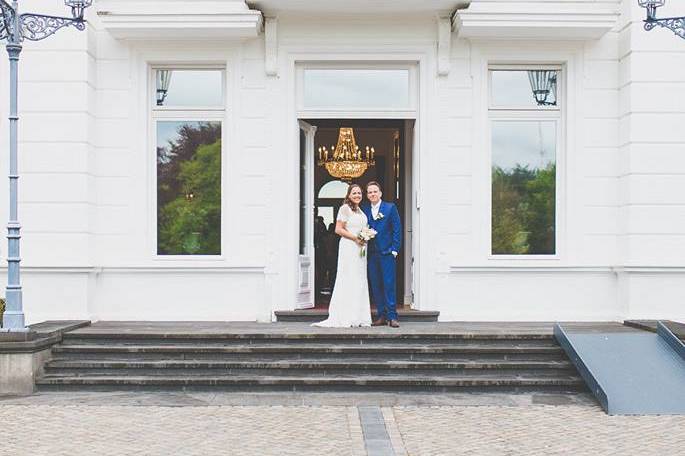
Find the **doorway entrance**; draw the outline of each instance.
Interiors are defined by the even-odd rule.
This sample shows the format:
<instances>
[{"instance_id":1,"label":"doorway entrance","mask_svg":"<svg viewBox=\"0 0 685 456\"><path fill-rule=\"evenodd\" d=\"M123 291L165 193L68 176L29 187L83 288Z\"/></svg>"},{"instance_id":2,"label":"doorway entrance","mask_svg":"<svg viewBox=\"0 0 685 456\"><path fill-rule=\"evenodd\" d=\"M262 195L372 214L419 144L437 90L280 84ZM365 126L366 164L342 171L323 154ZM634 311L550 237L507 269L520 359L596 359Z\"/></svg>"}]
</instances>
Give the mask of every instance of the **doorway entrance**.
<instances>
[{"instance_id":1,"label":"doorway entrance","mask_svg":"<svg viewBox=\"0 0 685 456\"><path fill-rule=\"evenodd\" d=\"M358 183L364 190L368 182L375 181L381 185L383 201L392 202L397 206L402 224L402 246L397 259L396 295L398 308L411 306L413 300L412 203L412 176L413 120L389 119L315 119L300 122L301 134L301 171L300 251L311 253L301 256L301 265L307 268L310 296L306 307L327 308L335 285L339 237L334 231L336 218L350 182ZM332 175L322 166L317 165L315 152L324 147L330 150L335 146L340 128L352 128L357 145L363 150L367 146L374 148L375 165L370 167L358 178L346 181ZM313 244L311 251L305 247L308 241Z\"/></svg>"}]
</instances>

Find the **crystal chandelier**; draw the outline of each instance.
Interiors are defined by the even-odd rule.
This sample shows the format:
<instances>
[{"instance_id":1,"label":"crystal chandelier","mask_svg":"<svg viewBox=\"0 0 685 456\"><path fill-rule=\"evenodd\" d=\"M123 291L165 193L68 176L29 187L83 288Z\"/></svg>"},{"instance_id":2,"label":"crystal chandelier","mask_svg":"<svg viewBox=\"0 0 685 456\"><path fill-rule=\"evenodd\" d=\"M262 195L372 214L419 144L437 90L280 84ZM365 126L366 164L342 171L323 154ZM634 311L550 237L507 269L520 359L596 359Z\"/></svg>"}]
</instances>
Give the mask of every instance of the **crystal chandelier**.
<instances>
[{"instance_id":1,"label":"crystal chandelier","mask_svg":"<svg viewBox=\"0 0 685 456\"><path fill-rule=\"evenodd\" d=\"M332 176L345 181L349 181L363 175L369 167L375 165L375 151L373 147L366 146L364 154L360 149L355 140L354 133L352 128L340 128L337 144L334 148L332 145L330 151L324 146L318 148L318 154L319 156L318 165L325 167L328 173Z\"/></svg>"}]
</instances>

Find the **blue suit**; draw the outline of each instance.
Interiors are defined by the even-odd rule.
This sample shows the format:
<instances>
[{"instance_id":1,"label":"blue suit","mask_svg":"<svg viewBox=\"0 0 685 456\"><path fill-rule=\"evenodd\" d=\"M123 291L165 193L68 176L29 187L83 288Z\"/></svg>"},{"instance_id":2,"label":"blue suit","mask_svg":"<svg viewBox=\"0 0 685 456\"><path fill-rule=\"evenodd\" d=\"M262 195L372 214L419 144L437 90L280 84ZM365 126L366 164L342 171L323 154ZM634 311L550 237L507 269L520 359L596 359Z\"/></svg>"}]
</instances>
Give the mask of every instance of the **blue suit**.
<instances>
[{"instance_id":1,"label":"blue suit","mask_svg":"<svg viewBox=\"0 0 685 456\"><path fill-rule=\"evenodd\" d=\"M396 258L392 255L393 251L399 253L401 247L402 229L399 214L395 204L382 201L378 213L378 219L374 220L372 213L371 205L367 202L361 206L368 219L369 226L377 232L376 237L369 242L367 263L368 271L368 279L373 301L376 305L378 313L378 318L384 318L388 320L397 320L396 303Z\"/></svg>"}]
</instances>

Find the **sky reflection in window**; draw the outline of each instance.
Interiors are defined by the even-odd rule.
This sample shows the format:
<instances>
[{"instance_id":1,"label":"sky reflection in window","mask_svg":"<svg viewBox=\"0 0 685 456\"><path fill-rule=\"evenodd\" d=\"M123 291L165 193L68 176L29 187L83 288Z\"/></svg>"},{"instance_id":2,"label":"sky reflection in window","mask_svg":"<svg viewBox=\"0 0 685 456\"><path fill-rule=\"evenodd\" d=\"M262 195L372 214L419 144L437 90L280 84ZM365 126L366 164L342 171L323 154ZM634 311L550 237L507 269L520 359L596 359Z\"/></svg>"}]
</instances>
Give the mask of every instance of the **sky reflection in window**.
<instances>
[{"instance_id":1,"label":"sky reflection in window","mask_svg":"<svg viewBox=\"0 0 685 456\"><path fill-rule=\"evenodd\" d=\"M223 106L222 70L171 70L161 69L156 71L156 93L158 106L177 107L214 107Z\"/></svg>"},{"instance_id":2,"label":"sky reflection in window","mask_svg":"<svg viewBox=\"0 0 685 456\"><path fill-rule=\"evenodd\" d=\"M496 107L529 108L538 108L542 106L557 106L558 71L550 70L492 70L491 75L491 106Z\"/></svg>"}]
</instances>

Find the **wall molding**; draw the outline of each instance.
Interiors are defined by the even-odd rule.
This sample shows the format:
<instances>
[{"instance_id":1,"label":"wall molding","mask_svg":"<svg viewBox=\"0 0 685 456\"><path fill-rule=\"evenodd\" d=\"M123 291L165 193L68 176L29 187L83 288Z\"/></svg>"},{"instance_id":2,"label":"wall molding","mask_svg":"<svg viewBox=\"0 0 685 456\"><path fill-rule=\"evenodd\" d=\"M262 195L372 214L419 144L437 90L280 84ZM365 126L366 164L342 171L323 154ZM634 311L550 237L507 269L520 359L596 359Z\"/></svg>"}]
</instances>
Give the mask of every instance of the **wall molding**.
<instances>
[{"instance_id":1,"label":"wall molding","mask_svg":"<svg viewBox=\"0 0 685 456\"><path fill-rule=\"evenodd\" d=\"M657 274L671 273L680 274L685 274L685 266L557 266L542 266L510 265L504 266L500 265L498 266L449 266L447 270L448 274L471 273L567 273L593 273L616 274L638 274L642 273Z\"/></svg>"},{"instance_id":2,"label":"wall molding","mask_svg":"<svg viewBox=\"0 0 685 456\"><path fill-rule=\"evenodd\" d=\"M131 273L190 273L194 274L209 273L242 273L263 274L266 268L262 266L192 266L171 265L167 266L123 266L101 267L86 266L82 267L68 266L54 266L42 267L22 266L22 273L36 273L47 274L51 273L64 274L76 274ZM0 267L0 273L5 272L6 274L7 267Z\"/></svg>"},{"instance_id":3,"label":"wall molding","mask_svg":"<svg viewBox=\"0 0 685 456\"><path fill-rule=\"evenodd\" d=\"M447 271L452 274L455 273L542 273L599 273L610 274L614 272L613 267L594 267L572 266L520 266L512 265L508 266L500 265L498 266L450 266Z\"/></svg>"},{"instance_id":4,"label":"wall molding","mask_svg":"<svg viewBox=\"0 0 685 456\"><path fill-rule=\"evenodd\" d=\"M123 1L119 0L104 0L97 2L97 14L103 28L116 38L137 40L148 39L182 40L205 39L230 39L239 40L259 37L262 30L263 19L260 11L251 9L244 1L203 0L190 2L171 2L160 0Z\"/></svg>"}]
</instances>

